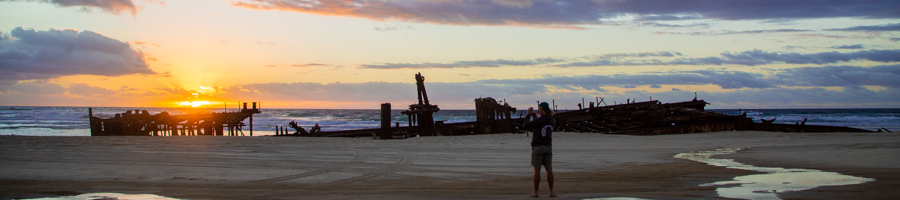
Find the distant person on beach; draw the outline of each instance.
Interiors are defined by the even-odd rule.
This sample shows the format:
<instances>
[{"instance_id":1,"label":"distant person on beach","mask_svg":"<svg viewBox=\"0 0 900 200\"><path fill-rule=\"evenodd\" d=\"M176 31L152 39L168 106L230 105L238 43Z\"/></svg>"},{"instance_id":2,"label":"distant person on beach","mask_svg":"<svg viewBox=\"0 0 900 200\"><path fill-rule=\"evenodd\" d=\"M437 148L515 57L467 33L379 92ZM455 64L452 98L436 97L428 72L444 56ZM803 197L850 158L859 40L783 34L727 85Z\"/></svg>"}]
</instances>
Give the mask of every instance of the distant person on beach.
<instances>
[{"instance_id":1,"label":"distant person on beach","mask_svg":"<svg viewBox=\"0 0 900 200\"><path fill-rule=\"evenodd\" d=\"M546 101L539 104L539 109L540 117L538 117L536 113L533 112L533 107L528 109L523 126L528 130L532 130L533 134L533 138L531 143L532 149L531 165L533 166L534 171L533 176L534 190L530 197L538 197L538 192L541 176L540 174L541 166L544 166L547 174L549 189L549 196L554 197L557 195L553 193L553 186L554 180L552 170L552 150L551 145L553 128L556 123L553 117L553 113Z\"/></svg>"}]
</instances>

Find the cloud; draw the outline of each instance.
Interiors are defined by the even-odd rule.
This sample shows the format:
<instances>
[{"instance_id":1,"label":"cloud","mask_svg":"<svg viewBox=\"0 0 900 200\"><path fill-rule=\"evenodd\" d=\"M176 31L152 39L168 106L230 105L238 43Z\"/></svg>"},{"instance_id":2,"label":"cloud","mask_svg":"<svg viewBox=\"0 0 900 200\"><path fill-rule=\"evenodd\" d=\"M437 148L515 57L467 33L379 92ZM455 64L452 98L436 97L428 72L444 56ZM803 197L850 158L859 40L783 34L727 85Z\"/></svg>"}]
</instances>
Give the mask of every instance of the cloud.
<instances>
[{"instance_id":1,"label":"cloud","mask_svg":"<svg viewBox=\"0 0 900 200\"><path fill-rule=\"evenodd\" d=\"M124 12L128 12L134 15L136 14L138 9L135 5L131 0L36 0L36 2L47 3L53 4L57 6L64 7L80 7L86 10L90 10L90 8L97 8L101 9L105 12L118 15ZM1 1L20 1L31 2L34 0L0 0ZM150 3L155 3L154 1L150 1ZM161 1L159 4L163 4Z\"/></svg>"},{"instance_id":2,"label":"cloud","mask_svg":"<svg viewBox=\"0 0 900 200\"><path fill-rule=\"evenodd\" d=\"M604 59L613 58L620 58L641 57L669 57L682 56L682 53L678 52L662 51L658 52L653 52L631 53L622 53L604 54L596 56L598 58L606 58Z\"/></svg>"},{"instance_id":3,"label":"cloud","mask_svg":"<svg viewBox=\"0 0 900 200\"><path fill-rule=\"evenodd\" d=\"M261 41L251 40L252 43L254 43L262 45L277 45L276 43L268 41Z\"/></svg>"},{"instance_id":4,"label":"cloud","mask_svg":"<svg viewBox=\"0 0 900 200\"><path fill-rule=\"evenodd\" d=\"M822 88L774 88L770 89L758 89L737 91L733 92L711 93L701 92L700 96L713 103L715 107L728 108L746 108L750 107L761 108L875 108L898 107L900 104L895 100L897 95L900 95L900 90L893 88L880 91L874 91L864 88L846 88L842 90L829 90Z\"/></svg>"},{"instance_id":5,"label":"cloud","mask_svg":"<svg viewBox=\"0 0 900 200\"><path fill-rule=\"evenodd\" d=\"M792 108L815 107L895 107L900 106L895 97L900 96L900 65L886 65L872 67L844 66L806 67L774 71L772 75L746 72L709 70L669 72L664 73L605 75L565 76L528 79L486 80L472 82L488 85L530 87L539 86L573 90L552 92L545 90L535 90L532 94L525 93L514 96L505 96L514 106L529 105L536 99L546 100L553 99L562 107L575 108L575 102L580 103L580 98L596 96L607 98L606 102L611 105L614 101L623 102L627 99L649 100L649 96L664 102L673 102L690 100L693 96L693 92L679 87L663 92L649 92L633 89L622 92L613 93L601 89L607 87L632 88L642 86L653 88L662 88L666 85L716 85L725 89L734 89L733 91L717 92L709 92L699 91L701 98L713 103L713 107L724 108ZM882 86L886 88L879 91L873 91L861 86ZM842 87L842 90L827 90L823 87Z\"/></svg>"},{"instance_id":6,"label":"cloud","mask_svg":"<svg viewBox=\"0 0 900 200\"><path fill-rule=\"evenodd\" d=\"M777 74L772 76L770 80L776 84L788 86L805 86L828 87L836 86L847 87L863 85L881 86L895 88L900 88L900 65L883 65L879 66L868 67L850 66L833 66L796 68L784 70Z\"/></svg>"},{"instance_id":7,"label":"cloud","mask_svg":"<svg viewBox=\"0 0 900 200\"><path fill-rule=\"evenodd\" d=\"M234 95L265 96L274 97L278 99L298 101L325 101L339 99L349 99L358 100L370 98L375 100L396 95L404 95L406 93L398 91L390 92L397 89L410 84L400 83L372 82L370 83L333 83L329 84L311 83L305 83L272 83L250 84L224 88L220 91L226 94ZM415 91L411 92L407 92L406 96L414 95Z\"/></svg>"},{"instance_id":8,"label":"cloud","mask_svg":"<svg viewBox=\"0 0 900 200\"><path fill-rule=\"evenodd\" d=\"M593 60L587 61L582 61L553 65L559 67L578 67L611 66L646 65L738 65L753 66L777 63L798 64L831 64L861 60L865 60L879 62L900 62L900 50L895 49L893 50L869 50L845 53L835 52L824 52L807 54L793 53L771 52L759 50L750 50L736 53L726 52L721 53L720 56L710 57L688 58L678 58L668 61L658 59L640 60L620 60L609 57L600 56Z\"/></svg>"},{"instance_id":9,"label":"cloud","mask_svg":"<svg viewBox=\"0 0 900 200\"><path fill-rule=\"evenodd\" d=\"M502 59L490 60L460 61L449 63L395 63L373 64L369 64L359 65L359 68L368 69L415 69L438 68L459 68L482 67L520 66L529 66L536 65L559 62L562 62L563 60L551 58L537 58L539 59L523 60L508 60Z\"/></svg>"},{"instance_id":10,"label":"cloud","mask_svg":"<svg viewBox=\"0 0 900 200\"><path fill-rule=\"evenodd\" d=\"M120 41L89 31L61 30L51 29L47 31L38 31L17 27L10 32L8 36L0 37L0 80L16 80L45 79L71 75L88 75L117 76L131 74L156 74L149 67L145 59L150 56L142 52L132 49L128 43Z\"/></svg>"},{"instance_id":11,"label":"cloud","mask_svg":"<svg viewBox=\"0 0 900 200\"><path fill-rule=\"evenodd\" d=\"M394 26L393 27L389 26L384 28L374 27L373 29L377 31L391 31L398 30L398 27Z\"/></svg>"},{"instance_id":12,"label":"cloud","mask_svg":"<svg viewBox=\"0 0 900 200\"><path fill-rule=\"evenodd\" d=\"M387 63L358 65L362 69L413 69L446 68L498 67L515 66L541 66L564 67L630 66L657 65L737 65L754 66L778 63L795 64L832 64L864 60L878 62L900 62L900 50L895 49L891 50L868 50L844 53L834 51L805 54L797 53L771 52L759 50L750 50L736 53L724 52L718 56L706 57L684 57L683 53L666 51L634 53L620 53L606 54L576 58L542 58L518 60L507 60L503 59L489 60L459 61L448 63L434 63L430 62L418 63ZM851 50L858 45L833 46Z\"/></svg>"},{"instance_id":13,"label":"cloud","mask_svg":"<svg viewBox=\"0 0 900 200\"><path fill-rule=\"evenodd\" d=\"M885 38L877 34L855 35L838 35L816 34L794 34L794 36L802 38L813 37L817 37L833 39L866 39Z\"/></svg>"},{"instance_id":14,"label":"cloud","mask_svg":"<svg viewBox=\"0 0 900 200\"><path fill-rule=\"evenodd\" d=\"M661 52L624 53L605 54L594 56L587 56L582 58L588 59L588 61L578 61L562 64L555 64L554 67L579 67L602 66L611 66L634 65L646 65L665 64L663 61L653 57L669 58L683 56L683 54L679 52L659 51ZM654 58L647 60L635 60L630 58ZM560 63L566 60L559 60Z\"/></svg>"},{"instance_id":15,"label":"cloud","mask_svg":"<svg viewBox=\"0 0 900 200\"><path fill-rule=\"evenodd\" d=\"M103 88L99 87L96 87L85 84L79 84L81 83L77 84L73 84L68 87L68 91L72 94L83 96L99 96L103 97L108 96L112 96L116 94L116 91Z\"/></svg>"},{"instance_id":16,"label":"cloud","mask_svg":"<svg viewBox=\"0 0 900 200\"><path fill-rule=\"evenodd\" d=\"M599 24L598 18L610 17L614 14L594 10L598 6L595 2L587 1L472 1L399 1L395 0L383 1L341 0L308 1L302 0L244 0L231 2L232 6L262 10L275 10L292 11L333 16L345 16L365 18L380 21L393 20L405 22L420 22L437 24L460 25L496 25L519 26L535 26L547 28L560 28L581 29L573 24Z\"/></svg>"},{"instance_id":17,"label":"cloud","mask_svg":"<svg viewBox=\"0 0 900 200\"><path fill-rule=\"evenodd\" d=\"M703 19L703 16L696 14L685 15L683 14L680 15L676 14L670 14L658 15L648 14L650 15L646 15L640 16L640 20L645 21L669 21L690 20L696 20Z\"/></svg>"},{"instance_id":18,"label":"cloud","mask_svg":"<svg viewBox=\"0 0 900 200\"><path fill-rule=\"evenodd\" d=\"M790 45L788 46L786 46L782 47L782 48L790 50L799 49L806 49L808 48L804 46Z\"/></svg>"},{"instance_id":19,"label":"cloud","mask_svg":"<svg viewBox=\"0 0 900 200\"><path fill-rule=\"evenodd\" d=\"M900 23L896 24L877 25L871 26L858 26L846 28L832 29L825 29L823 30L832 31L871 31L869 32L876 31L900 31Z\"/></svg>"},{"instance_id":20,"label":"cloud","mask_svg":"<svg viewBox=\"0 0 900 200\"><path fill-rule=\"evenodd\" d=\"M522 8L525 7L532 6L533 4L532 0L490 0L499 5L505 6Z\"/></svg>"},{"instance_id":21,"label":"cloud","mask_svg":"<svg viewBox=\"0 0 900 200\"><path fill-rule=\"evenodd\" d=\"M733 20L760 19L797 19L820 18L849 17L876 18L896 18L900 15L897 11L898 2L889 0L857 1L852 2L837 0L802 0L788 1L772 0L750 1L724 1L702 0L675 1L659 0L626 0L624 1L597 1L601 5L606 6L603 10L617 11L642 15L697 15L706 18ZM894 6L892 7L880 7L882 6Z\"/></svg>"},{"instance_id":22,"label":"cloud","mask_svg":"<svg viewBox=\"0 0 900 200\"><path fill-rule=\"evenodd\" d=\"M900 106L895 99L900 93L900 66L895 65L869 67L845 66L806 67L773 71L769 74L734 71L712 70L678 71L658 73L604 75L557 76L529 79L495 79L453 83L426 82L430 101L444 108L472 108L472 99L483 97L505 98L513 106L531 106L535 100L549 101L554 98L561 108L574 108L575 102L580 103L580 98L597 96L607 98L607 103L623 102L627 99L649 100L649 96L665 102L687 101L693 98L693 91L683 89L683 85L715 85L730 91L718 92L700 92L700 97L714 103L718 107L732 108L743 107L883 107ZM224 97L235 99L258 99L263 101L346 102L355 102L359 105L374 107L381 103L386 102L402 105L416 102L415 83L366 82L362 83L269 83L241 85L222 89ZM632 89L621 92L609 92L606 87L634 88L641 87L664 89L660 92L650 92ZM878 91L869 90L861 86L881 86L886 88ZM842 87L842 90L827 90L823 87ZM678 88L666 89L670 85L678 85Z\"/></svg>"},{"instance_id":23,"label":"cloud","mask_svg":"<svg viewBox=\"0 0 900 200\"><path fill-rule=\"evenodd\" d=\"M560 105L560 110L571 109L583 98L604 97L608 105L628 99L649 100L649 97L666 102L688 101L694 96L690 86L715 85L728 90L719 92L698 91L700 98L713 103L711 107L732 108L873 107L900 107L895 97L900 96L900 65L884 65L870 67L850 66L805 67L768 71L764 73L718 70L675 71L656 73L601 75L555 76L527 79L494 79L452 83L426 82L430 101L446 109L473 109L472 99L483 97L505 98L512 106L523 108L533 104L535 100L547 101L554 100ZM353 108L376 108L380 103L389 102L399 106L416 102L416 87L414 83L369 82L359 83L264 83L240 85L216 89L219 99L249 99L268 102L329 102L333 105L304 105L308 107ZM118 90L111 90L84 84L75 84L65 87L44 81L21 81L17 84L0 86L0 102L18 104L27 103L29 98L34 98L38 101L59 104L70 102L80 102L97 104L111 99L156 99L188 96L193 92L180 87L145 90L124 87ZM863 86L880 86L876 92ZM626 88L612 92L609 87ZM352 105L348 107L334 107L334 105ZM647 87L659 92L647 92ZM824 89L827 87L838 87L842 89ZM84 101L85 97L97 101Z\"/></svg>"},{"instance_id":24,"label":"cloud","mask_svg":"<svg viewBox=\"0 0 900 200\"><path fill-rule=\"evenodd\" d=\"M377 31L395 31L400 29L401 28L401 24L391 25L385 24L384 27L374 27L373 29ZM406 26L409 28L411 28L412 27Z\"/></svg>"},{"instance_id":25,"label":"cloud","mask_svg":"<svg viewBox=\"0 0 900 200\"><path fill-rule=\"evenodd\" d=\"M865 60L879 62L900 62L900 50L894 49L892 50L869 50L846 53L834 52L824 52L808 54L792 53L769 52L760 50L753 50L736 53L725 52L719 57L693 58L679 58L666 64L701 65L716 65L731 64L752 66L775 63L800 64L830 64L860 60Z\"/></svg>"},{"instance_id":26,"label":"cloud","mask_svg":"<svg viewBox=\"0 0 900 200\"><path fill-rule=\"evenodd\" d=\"M705 85L710 84L719 86L726 89L751 88L768 88L775 87L775 85L764 79L762 74L733 71L722 71L701 70L697 71L691 71L664 73L660 74L608 75L566 76L561 76L532 79L511 79L499 80L495 79L475 81L478 83L489 84L516 85L550 85L563 88L573 88L596 89L613 86L617 87L632 88L639 86L651 85Z\"/></svg>"},{"instance_id":27,"label":"cloud","mask_svg":"<svg viewBox=\"0 0 900 200\"><path fill-rule=\"evenodd\" d=\"M332 65L316 63L309 63L305 64L299 64L289 65L292 67L303 67L301 68L310 67L319 67L328 66L332 66Z\"/></svg>"},{"instance_id":28,"label":"cloud","mask_svg":"<svg viewBox=\"0 0 900 200\"><path fill-rule=\"evenodd\" d=\"M682 24L672 24L653 22L642 22L641 25L644 26L664 27L665 28L676 28L697 27L702 27L706 28L710 27L711 24L707 23L702 23Z\"/></svg>"},{"instance_id":29,"label":"cloud","mask_svg":"<svg viewBox=\"0 0 900 200\"><path fill-rule=\"evenodd\" d=\"M308 63L306 64L300 64L282 65L266 65L263 67L296 67L300 68L319 67L327 67L334 66L334 65L315 63ZM337 66L335 67L339 67L341 66Z\"/></svg>"},{"instance_id":30,"label":"cloud","mask_svg":"<svg viewBox=\"0 0 900 200\"><path fill-rule=\"evenodd\" d=\"M251 9L291 11L332 16L344 16L364 18L381 21L394 20L399 21L454 25L527 26L532 27L582 29L581 25L592 25L603 24L603 19L611 19L623 16L635 16L639 20L685 20L708 19L731 20L835 18L840 17L879 18L895 19L900 17L900 2L892 0L850 1L834 0L804 0L784 1L780 0L742 1L687 0L683 1L657 0L512 0L475 1L463 0L395 0L377 1L355 0L322 0L318 1L298 0L236 0L231 2L232 6Z\"/></svg>"},{"instance_id":31,"label":"cloud","mask_svg":"<svg viewBox=\"0 0 900 200\"><path fill-rule=\"evenodd\" d=\"M608 66L622 66L645 65L665 65L662 61L657 60L653 60L649 62L641 60L639 61L630 60L626 61L622 61L607 59L598 59L596 60L575 62L563 64L558 64L553 66L560 67L585 67Z\"/></svg>"},{"instance_id":32,"label":"cloud","mask_svg":"<svg viewBox=\"0 0 900 200\"><path fill-rule=\"evenodd\" d=\"M505 79L501 80L495 79L474 81L474 83L503 85L548 85L563 88L573 88L596 89L609 86L628 88L634 88L640 86L649 86L657 88L661 85L715 85L725 89L739 89L750 88L755 89L774 88L783 86L792 87L797 86L820 87L855 87L864 85L900 88L900 65L883 65L870 67L846 66L802 67L773 71L771 75L756 73L736 71L706 70L680 71L661 73L628 74L608 75L557 76L533 79Z\"/></svg>"},{"instance_id":33,"label":"cloud","mask_svg":"<svg viewBox=\"0 0 900 200\"><path fill-rule=\"evenodd\" d=\"M756 30L734 31L728 30L718 31L696 32L654 32L654 34L664 34L683 35L706 36L724 35L747 34L760 34L783 33L809 32L814 31L815 30L803 29L772 29L768 30Z\"/></svg>"},{"instance_id":34,"label":"cloud","mask_svg":"<svg viewBox=\"0 0 900 200\"><path fill-rule=\"evenodd\" d=\"M361 101L377 103L381 102L416 101L416 84L410 83L368 82L364 83L332 83L324 84L316 83L300 82L298 83L268 83L243 85L223 88L221 96L232 98L257 98L262 97L280 101L352 101L357 102ZM480 96L499 95L506 95L510 96L528 94L533 94L547 90L542 86L511 86L489 85L475 82L459 83L426 82L426 86L430 99L441 99L431 101L436 103L442 101L460 101L467 102Z\"/></svg>"},{"instance_id":35,"label":"cloud","mask_svg":"<svg viewBox=\"0 0 900 200\"><path fill-rule=\"evenodd\" d=\"M787 87L845 87L849 90L857 89L861 86L883 86L892 91L900 89L900 64L870 67L842 66L808 67L779 70L767 74L735 71L711 70L678 71L659 73L603 75L557 76L529 79L493 79L454 83L426 82L429 97L434 104L469 105L472 99L483 97L507 98L512 101L531 102L536 98L546 99L558 95L588 96L592 93L611 95L604 87L634 88L644 86L652 88L662 88L666 85L715 85L725 89L735 89L743 91L788 91L781 89ZM376 105L381 102L413 102L416 98L415 83L368 82L362 83L301 83L266 83L242 85L222 88L220 97L236 99L256 99L272 101L327 101L366 102ZM563 94L554 89L572 90ZM181 90L167 92L172 94L183 92ZM686 96L673 100L685 100L689 97ZM678 92L684 89L671 89L671 92ZM615 94L624 97L631 96L627 94ZM657 95L653 94L655 100Z\"/></svg>"},{"instance_id":36,"label":"cloud","mask_svg":"<svg viewBox=\"0 0 900 200\"><path fill-rule=\"evenodd\" d=\"M31 82L24 82L3 87L0 87L0 90L7 92L12 92L12 91L20 93L29 94L54 95L59 95L63 94L67 89L57 84L49 83L45 81L33 81Z\"/></svg>"},{"instance_id":37,"label":"cloud","mask_svg":"<svg viewBox=\"0 0 900 200\"><path fill-rule=\"evenodd\" d=\"M156 43L140 41L134 41L131 43L137 44L135 45L140 45L144 46L148 45L152 45L158 48L159 47L161 46L157 44Z\"/></svg>"},{"instance_id":38,"label":"cloud","mask_svg":"<svg viewBox=\"0 0 900 200\"><path fill-rule=\"evenodd\" d=\"M828 48L837 49L863 49L867 48L867 46L863 44L857 44L853 45L846 45L832 46Z\"/></svg>"}]
</instances>

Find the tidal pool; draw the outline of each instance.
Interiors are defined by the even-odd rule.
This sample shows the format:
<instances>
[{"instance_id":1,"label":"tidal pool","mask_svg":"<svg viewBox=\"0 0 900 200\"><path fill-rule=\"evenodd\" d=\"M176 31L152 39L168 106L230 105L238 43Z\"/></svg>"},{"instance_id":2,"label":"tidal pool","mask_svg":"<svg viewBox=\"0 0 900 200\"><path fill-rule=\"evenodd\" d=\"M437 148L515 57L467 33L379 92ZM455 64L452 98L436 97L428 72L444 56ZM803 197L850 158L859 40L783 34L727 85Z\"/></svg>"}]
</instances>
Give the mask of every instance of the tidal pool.
<instances>
[{"instance_id":1,"label":"tidal pool","mask_svg":"<svg viewBox=\"0 0 900 200\"><path fill-rule=\"evenodd\" d=\"M53 197L43 198L25 199L28 200L178 200L178 199L166 197L150 194L132 194L110 193L88 193L74 196Z\"/></svg>"},{"instance_id":2,"label":"tidal pool","mask_svg":"<svg viewBox=\"0 0 900 200\"><path fill-rule=\"evenodd\" d=\"M677 154L673 157L700 162L715 166L761 172L766 174L758 174L735 177L733 181L722 181L711 183L702 184L699 186L718 186L716 190L719 196L728 198L743 199L779 199L777 193L805 190L822 186L834 186L859 184L876 180L875 179L850 176L832 172L827 172L811 169L788 169L777 167L758 167L737 162L732 159L720 159L710 158L711 156L719 155L731 154L743 149L739 148L725 148L709 151L703 151Z\"/></svg>"}]
</instances>

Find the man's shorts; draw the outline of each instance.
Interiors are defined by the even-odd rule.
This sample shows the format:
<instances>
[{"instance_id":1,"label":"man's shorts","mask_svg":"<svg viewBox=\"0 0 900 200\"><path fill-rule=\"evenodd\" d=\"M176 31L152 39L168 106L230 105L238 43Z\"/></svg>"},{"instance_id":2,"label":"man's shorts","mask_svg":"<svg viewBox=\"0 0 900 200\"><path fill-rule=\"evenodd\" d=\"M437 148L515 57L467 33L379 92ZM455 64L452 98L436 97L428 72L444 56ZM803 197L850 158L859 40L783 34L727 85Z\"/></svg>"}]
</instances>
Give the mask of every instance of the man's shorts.
<instances>
[{"instance_id":1,"label":"man's shorts","mask_svg":"<svg viewBox=\"0 0 900 200\"><path fill-rule=\"evenodd\" d=\"M541 166L541 165L549 167L552 167L551 163L552 159L552 148L547 146L538 146L533 148L531 160L532 166L537 167Z\"/></svg>"}]
</instances>

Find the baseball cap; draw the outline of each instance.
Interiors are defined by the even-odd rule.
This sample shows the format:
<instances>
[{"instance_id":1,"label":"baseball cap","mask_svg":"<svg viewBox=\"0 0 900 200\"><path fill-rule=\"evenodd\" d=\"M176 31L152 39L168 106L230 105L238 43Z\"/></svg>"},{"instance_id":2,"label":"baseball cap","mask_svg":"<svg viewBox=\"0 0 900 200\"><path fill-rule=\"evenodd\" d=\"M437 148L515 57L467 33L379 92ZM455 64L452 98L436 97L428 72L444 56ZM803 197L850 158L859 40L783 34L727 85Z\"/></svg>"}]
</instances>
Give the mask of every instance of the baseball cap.
<instances>
[{"instance_id":1,"label":"baseball cap","mask_svg":"<svg viewBox=\"0 0 900 200\"><path fill-rule=\"evenodd\" d=\"M546 102L542 102L539 104L539 108L550 110L549 104Z\"/></svg>"}]
</instances>

